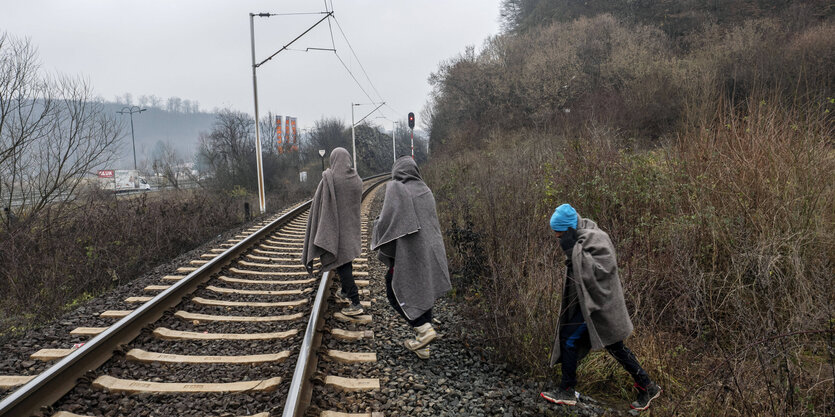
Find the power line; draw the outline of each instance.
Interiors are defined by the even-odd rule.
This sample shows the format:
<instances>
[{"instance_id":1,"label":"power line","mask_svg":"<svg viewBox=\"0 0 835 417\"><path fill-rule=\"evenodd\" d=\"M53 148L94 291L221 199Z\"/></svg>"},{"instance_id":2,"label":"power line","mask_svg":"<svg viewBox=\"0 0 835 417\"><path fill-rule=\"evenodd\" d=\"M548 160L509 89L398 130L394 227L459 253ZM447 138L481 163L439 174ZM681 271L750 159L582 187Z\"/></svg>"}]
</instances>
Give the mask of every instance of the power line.
<instances>
[{"instance_id":1,"label":"power line","mask_svg":"<svg viewBox=\"0 0 835 417\"><path fill-rule=\"evenodd\" d=\"M348 47L361 69L361 70L369 84L381 102L396 114L401 114L398 110L388 104L374 84L352 46L339 22L336 18L333 5L333 0L330 0L330 7L328 7L328 0L323 0L325 4L326 12L329 12ZM328 18L328 23L333 47L333 51L339 61L360 89L371 102L376 102L362 85L358 79L338 53L336 49L332 26ZM380 108L378 108L382 114L387 113Z\"/></svg>"},{"instance_id":2,"label":"power line","mask_svg":"<svg viewBox=\"0 0 835 417\"><path fill-rule=\"evenodd\" d=\"M328 24L330 35L332 42L332 47L335 51L336 48L334 39L333 34L332 25L330 21L330 19L328 19ZM328 8L328 0L324 0L325 6L327 12L331 12ZM332 10L332 6L331 4L331 8Z\"/></svg>"},{"instance_id":3,"label":"power line","mask_svg":"<svg viewBox=\"0 0 835 417\"><path fill-rule=\"evenodd\" d=\"M371 102L375 102L375 101L368 93L363 87L351 70L348 67L343 60L336 51L334 49L334 53L337 58L358 86L366 96Z\"/></svg>"},{"instance_id":4,"label":"power line","mask_svg":"<svg viewBox=\"0 0 835 417\"><path fill-rule=\"evenodd\" d=\"M365 76L372 88L375 92L381 101L384 101L381 95L374 85L357 55L352 47L343 30L335 15L332 15L333 19L337 26L337 27L345 40L349 48Z\"/></svg>"}]
</instances>

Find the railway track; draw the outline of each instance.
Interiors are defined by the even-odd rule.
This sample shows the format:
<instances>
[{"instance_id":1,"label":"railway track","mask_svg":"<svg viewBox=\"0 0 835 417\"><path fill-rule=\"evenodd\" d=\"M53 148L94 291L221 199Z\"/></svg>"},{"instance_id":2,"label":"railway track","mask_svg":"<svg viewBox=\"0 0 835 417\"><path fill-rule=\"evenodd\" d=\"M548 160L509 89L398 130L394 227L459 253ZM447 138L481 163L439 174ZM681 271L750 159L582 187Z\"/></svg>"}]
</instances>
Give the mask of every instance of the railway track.
<instances>
[{"instance_id":1,"label":"railway track","mask_svg":"<svg viewBox=\"0 0 835 417\"><path fill-rule=\"evenodd\" d=\"M300 263L309 202L293 208L206 253L143 292L124 300L124 309L104 311L97 319L99 326L74 328L72 336L91 338L73 349L43 349L32 353L32 359L53 364L37 375L0 376L0 389L18 387L0 402L0 416L53 415L62 417L101 415L202 415L303 416L310 401L318 359L360 364L374 359L374 352L329 351L319 354L322 337L356 340L372 336L360 327L372 319L369 315L336 318L345 322L344 328L329 327L326 332L319 331L325 321L332 279L329 270L312 279ZM323 383L343 390L360 391L379 388L378 380L329 375ZM367 293L368 257L365 253L353 263L360 291ZM387 179L387 175L365 179L363 198ZM363 201L363 252L368 251L368 203ZM322 411L322 415L339 416L344 414ZM227 410L242 410L246 413L230 414Z\"/></svg>"}]
</instances>

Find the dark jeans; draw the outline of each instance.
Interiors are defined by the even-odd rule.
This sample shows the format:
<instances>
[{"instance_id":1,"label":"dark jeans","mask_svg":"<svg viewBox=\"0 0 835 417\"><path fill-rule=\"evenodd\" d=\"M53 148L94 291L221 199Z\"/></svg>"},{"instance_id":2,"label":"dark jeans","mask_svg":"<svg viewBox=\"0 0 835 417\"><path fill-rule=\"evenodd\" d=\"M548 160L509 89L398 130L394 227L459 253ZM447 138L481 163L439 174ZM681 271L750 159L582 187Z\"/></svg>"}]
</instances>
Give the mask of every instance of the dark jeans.
<instances>
[{"instance_id":1,"label":"dark jeans","mask_svg":"<svg viewBox=\"0 0 835 417\"><path fill-rule=\"evenodd\" d=\"M432 312L431 308L418 317L414 320L409 320L403 311L396 298L392 288L392 282L394 267L390 267L385 277L386 281L386 287L387 297L392 308L396 311L413 327L418 327L423 325L432 321Z\"/></svg>"},{"instance_id":2,"label":"dark jeans","mask_svg":"<svg viewBox=\"0 0 835 417\"><path fill-rule=\"evenodd\" d=\"M576 371L578 363L583 357L578 357L580 351L588 352L579 348L580 345L590 346L587 326L579 310L569 322L560 328L562 378L560 387L564 389L573 388L577 385ZM633 378L636 383L642 387L646 387L651 381L647 374L640 365L635 355L620 341L604 347Z\"/></svg>"},{"instance_id":3,"label":"dark jeans","mask_svg":"<svg viewBox=\"0 0 835 417\"><path fill-rule=\"evenodd\" d=\"M349 262L336 268L336 271L340 278L341 286L341 290L351 301L353 305L359 304L359 292L354 280L352 262Z\"/></svg>"}]
</instances>

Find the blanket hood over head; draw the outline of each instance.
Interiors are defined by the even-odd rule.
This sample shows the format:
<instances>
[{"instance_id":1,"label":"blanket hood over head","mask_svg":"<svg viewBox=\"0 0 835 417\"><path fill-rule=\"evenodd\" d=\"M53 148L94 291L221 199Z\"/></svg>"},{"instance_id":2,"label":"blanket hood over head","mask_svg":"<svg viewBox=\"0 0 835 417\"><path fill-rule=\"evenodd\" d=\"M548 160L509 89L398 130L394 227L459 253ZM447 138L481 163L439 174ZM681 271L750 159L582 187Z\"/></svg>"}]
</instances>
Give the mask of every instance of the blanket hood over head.
<instances>
[{"instance_id":1,"label":"blanket hood over head","mask_svg":"<svg viewBox=\"0 0 835 417\"><path fill-rule=\"evenodd\" d=\"M347 263L361 254L360 210L362 191L362 181L351 164L350 154L343 148L336 148L331 152L329 169L325 170L313 198L306 229L302 260L308 271L312 272L313 261L318 257L322 264L321 270L326 271Z\"/></svg>"},{"instance_id":2,"label":"blanket hood over head","mask_svg":"<svg viewBox=\"0 0 835 417\"><path fill-rule=\"evenodd\" d=\"M437 216L435 200L431 191L423 181L416 163L409 155L396 160L392 170L392 180L387 184L385 198L379 217L375 220L371 248L378 251L378 258L389 266L394 265L394 274L392 280L392 289L406 316L411 320L417 318L432 307L436 299L451 289L444 245Z\"/></svg>"}]
</instances>

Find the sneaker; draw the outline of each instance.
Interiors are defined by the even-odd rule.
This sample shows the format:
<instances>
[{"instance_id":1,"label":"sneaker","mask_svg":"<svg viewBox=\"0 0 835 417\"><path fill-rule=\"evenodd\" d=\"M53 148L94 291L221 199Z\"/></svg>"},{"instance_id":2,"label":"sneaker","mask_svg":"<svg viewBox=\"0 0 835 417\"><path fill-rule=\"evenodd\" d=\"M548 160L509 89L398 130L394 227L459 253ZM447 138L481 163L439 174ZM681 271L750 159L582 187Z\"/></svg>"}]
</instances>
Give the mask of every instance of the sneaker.
<instances>
[{"instance_id":1,"label":"sneaker","mask_svg":"<svg viewBox=\"0 0 835 417\"><path fill-rule=\"evenodd\" d=\"M425 346L425 347L415 350L414 351L420 359L425 360L429 359L430 355L430 350L429 346Z\"/></svg>"},{"instance_id":2,"label":"sneaker","mask_svg":"<svg viewBox=\"0 0 835 417\"><path fill-rule=\"evenodd\" d=\"M347 316L354 316L362 314L364 310L360 304L351 304L350 306L346 307L341 310L341 313Z\"/></svg>"},{"instance_id":3,"label":"sneaker","mask_svg":"<svg viewBox=\"0 0 835 417\"><path fill-rule=\"evenodd\" d=\"M350 300L346 294L340 290L334 293L334 297L338 303L346 303L350 304Z\"/></svg>"},{"instance_id":4,"label":"sneaker","mask_svg":"<svg viewBox=\"0 0 835 417\"><path fill-rule=\"evenodd\" d=\"M663 391L660 386L653 382L652 382L645 387L641 387L636 382L635 387L639 390L637 400L631 403L631 408L640 411L648 409L652 400L659 397Z\"/></svg>"},{"instance_id":5,"label":"sneaker","mask_svg":"<svg viewBox=\"0 0 835 417\"><path fill-rule=\"evenodd\" d=\"M426 323L416 328L416 335L415 339L409 339L404 341L404 346L411 351L415 351L424 347L438 337L436 332L430 323Z\"/></svg>"},{"instance_id":6,"label":"sneaker","mask_svg":"<svg viewBox=\"0 0 835 417\"><path fill-rule=\"evenodd\" d=\"M563 389L558 387L555 391L547 392L541 392L540 396L546 400L552 403L559 405L575 406L577 402L577 395L573 388Z\"/></svg>"}]
</instances>

